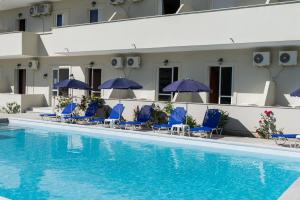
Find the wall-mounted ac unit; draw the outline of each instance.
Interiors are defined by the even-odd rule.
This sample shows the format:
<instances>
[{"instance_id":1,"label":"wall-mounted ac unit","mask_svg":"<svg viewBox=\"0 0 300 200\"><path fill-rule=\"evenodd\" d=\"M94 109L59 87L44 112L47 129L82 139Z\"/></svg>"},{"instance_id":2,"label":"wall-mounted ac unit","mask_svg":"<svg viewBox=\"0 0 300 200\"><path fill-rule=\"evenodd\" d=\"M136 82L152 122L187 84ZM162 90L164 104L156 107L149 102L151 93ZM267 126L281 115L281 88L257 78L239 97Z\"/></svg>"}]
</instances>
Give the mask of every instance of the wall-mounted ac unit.
<instances>
[{"instance_id":1,"label":"wall-mounted ac unit","mask_svg":"<svg viewBox=\"0 0 300 200\"><path fill-rule=\"evenodd\" d=\"M124 62L122 57L113 57L111 60L111 66L117 69L123 68L124 66Z\"/></svg>"},{"instance_id":2,"label":"wall-mounted ac unit","mask_svg":"<svg viewBox=\"0 0 300 200\"><path fill-rule=\"evenodd\" d=\"M288 66L290 66L297 65L297 61L298 53L297 51L280 51L279 54L279 65Z\"/></svg>"},{"instance_id":3,"label":"wall-mounted ac unit","mask_svg":"<svg viewBox=\"0 0 300 200\"><path fill-rule=\"evenodd\" d=\"M110 4L115 5L123 4L125 1L126 0L109 0L110 2Z\"/></svg>"},{"instance_id":4,"label":"wall-mounted ac unit","mask_svg":"<svg viewBox=\"0 0 300 200\"><path fill-rule=\"evenodd\" d=\"M41 4L37 4L30 7L30 11L29 11L31 16L33 17L37 17L43 15L43 16L50 15L51 15L52 9L52 4L48 3L43 3Z\"/></svg>"},{"instance_id":5,"label":"wall-mounted ac unit","mask_svg":"<svg viewBox=\"0 0 300 200\"><path fill-rule=\"evenodd\" d=\"M269 66L271 64L270 53L271 52L254 52L253 55L253 65L255 66L262 67Z\"/></svg>"},{"instance_id":6,"label":"wall-mounted ac unit","mask_svg":"<svg viewBox=\"0 0 300 200\"><path fill-rule=\"evenodd\" d=\"M28 69L31 70L38 70L39 63L38 60L30 60L28 63Z\"/></svg>"},{"instance_id":7,"label":"wall-mounted ac unit","mask_svg":"<svg viewBox=\"0 0 300 200\"><path fill-rule=\"evenodd\" d=\"M36 17L41 15L39 13L38 10L38 5L34 5L30 7L29 12L32 17Z\"/></svg>"},{"instance_id":8,"label":"wall-mounted ac unit","mask_svg":"<svg viewBox=\"0 0 300 200\"><path fill-rule=\"evenodd\" d=\"M140 68L141 66L141 61L140 57L127 57L127 61L126 64L128 65L125 65L129 68Z\"/></svg>"},{"instance_id":9,"label":"wall-mounted ac unit","mask_svg":"<svg viewBox=\"0 0 300 200\"><path fill-rule=\"evenodd\" d=\"M42 3L44 4L39 4L38 7L38 12L42 15L51 15L52 9L52 4L48 3Z\"/></svg>"}]
</instances>

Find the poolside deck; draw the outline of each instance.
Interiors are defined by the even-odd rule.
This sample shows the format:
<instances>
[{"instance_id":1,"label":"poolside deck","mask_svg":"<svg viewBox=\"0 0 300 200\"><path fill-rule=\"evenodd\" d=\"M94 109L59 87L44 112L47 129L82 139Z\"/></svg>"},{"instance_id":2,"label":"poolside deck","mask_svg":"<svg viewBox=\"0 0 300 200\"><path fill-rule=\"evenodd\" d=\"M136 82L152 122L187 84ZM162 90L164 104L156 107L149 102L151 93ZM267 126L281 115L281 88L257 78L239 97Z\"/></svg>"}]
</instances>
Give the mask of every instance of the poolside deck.
<instances>
[{"instance_id":1,"label":"poolside deck","mask_svg":"<svg viewBox=\"0 0 300 200\"><path fill-rule=\"evenodd\" d=\"M216 136L216 135L212 137L214 138L212 139L216 140L230 142L235 142L248 144L255 145L270 147L279 147L272 140L268 140L256 138L245 137L227 136L228 135ZM7 115L9 114L0 113L0 118L17 118L33 120L41 120L41 119L38 113L27 113L15 114ZM144 131L150 134L152 133L152 130L147 130L149 131ZM162 134L167 134L167 132L162 132Z\"/></svg>"}]
</instances>

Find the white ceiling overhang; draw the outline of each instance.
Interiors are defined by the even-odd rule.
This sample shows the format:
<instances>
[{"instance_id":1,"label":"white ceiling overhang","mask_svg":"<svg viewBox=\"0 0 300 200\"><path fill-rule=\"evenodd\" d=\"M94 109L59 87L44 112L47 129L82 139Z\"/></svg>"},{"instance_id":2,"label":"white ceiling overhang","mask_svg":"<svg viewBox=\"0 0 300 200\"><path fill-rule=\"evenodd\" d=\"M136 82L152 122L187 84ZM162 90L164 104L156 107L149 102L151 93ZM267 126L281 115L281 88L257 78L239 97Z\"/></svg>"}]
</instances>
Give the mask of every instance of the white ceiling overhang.
<instances>
[{"instance_id":1,"label":"white ceiling overhang","mask_svg":"<svg viewBox=\"0 0 300 200\"><path fill-rule=\"evenodd\" d=\"M7 10L17 8L28 6L32 4L41 2L45 2L45 0L44 1L40 0L0 0L0 11L5 10ZM61 0L47 0L47 2L50 2L59 1Z\"/></svg>"}]
</instances>

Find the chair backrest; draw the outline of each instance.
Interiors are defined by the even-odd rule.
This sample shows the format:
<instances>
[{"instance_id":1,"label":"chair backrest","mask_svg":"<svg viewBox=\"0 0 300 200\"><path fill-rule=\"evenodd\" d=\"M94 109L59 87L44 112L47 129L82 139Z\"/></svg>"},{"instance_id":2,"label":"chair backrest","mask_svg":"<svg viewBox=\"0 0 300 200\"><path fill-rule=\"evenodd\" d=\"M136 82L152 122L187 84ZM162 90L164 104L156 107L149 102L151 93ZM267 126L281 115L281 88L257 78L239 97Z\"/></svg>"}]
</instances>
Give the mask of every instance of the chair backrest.
<instances>
[{"instance_id":1,"label":"chair backrest","mask_svg":"<svg viewBox=\"0 0 300 200\"><path fill-rule=\"evenodd\" d=\"M182 107L179 107L175 108L172 112L169 120L169 124L181 124L185 123L186 117L186 110Z\"/></svg>"},{"instance_id":2,"label":"chair backrest","mask_svg":"<svg viewBox=\"0 0 300 200\"><path fill-rule=\"evenodd\" d=\"M75 109L76 109L77 105L76 103L70 103L62 110L61 114L65 115L72 114Z\"/></svg>"},{"instance_id":3,"label":"chair backrest","mask_svg":"<svg viewBox=\"0 0 300 200\"><path fill-rule=\"evenodd\" d=\"M124 110L124 105L122 104L118 104L114 106L110 114L109 119L120 119Z\"/></svg>"},{"instance_id":4,"label":"chair backrest","mask_svg":"<svg viewBox=\"0 0 300 200\"><path fill-rule=\"evenodd\" d=\"M98 102L91 102L88 106L86 111L85 114L86 117L91 117L95 116L99 107Z\"/></svg>"},{"instance_id":5,"label":"chair backrest","mask_svg":"<svg viewBox=\"0 0 300 200\"><path fill-rule=\"evenodd\" d=\"M150 120L154 109L153 108L153 107L149 105L146 105L142 107L137 117L137 121L142 122L146 122Z\"/></svg>"},{"instance_id":6,"label":"chair backrest","mask_svg":"<svg viewBox=\"0 0 300 200\"><path fill-rule=\"evenodd\" d=\"M212 128L214 129L218 127L221 120L221 114L220 110L216 109L208 109L206 112L203 122L203 124L202 125L206 127Z\"/></svg>"}]
</instances>

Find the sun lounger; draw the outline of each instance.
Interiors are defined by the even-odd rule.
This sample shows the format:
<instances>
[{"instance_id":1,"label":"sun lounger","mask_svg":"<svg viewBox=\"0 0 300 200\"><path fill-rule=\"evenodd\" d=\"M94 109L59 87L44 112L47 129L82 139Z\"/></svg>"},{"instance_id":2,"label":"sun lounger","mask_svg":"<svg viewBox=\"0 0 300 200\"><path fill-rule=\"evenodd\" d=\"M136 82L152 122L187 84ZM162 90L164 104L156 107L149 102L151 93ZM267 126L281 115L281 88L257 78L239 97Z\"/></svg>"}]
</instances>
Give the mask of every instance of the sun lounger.
<instances>
[{"instance_id":1,"label":"sun lounger","mask_svg":"<svg viewBox=\"0 0 300 200\"><path fill-rule=\"evenodd\" d=\"M141 128L141 127L146 125L151 119L153 113L153 109L152 106L148 105L144 106L143 106L138 114L137 119L136 121L132 121L122 122L119 124L120 126L125 128L126 129L131 128L135 129L137 127Z\"/></svg>"},{"instance_id":2,"label":"sun lounger","mask_svg":"<svg viewBox=\"0 0 300 200\"><path fill-rule=\"evenodd\" d=\"M99 107L99 106L98 102L91 102L88 106L87 111L86 109L85 115L81 116L67 116L63 118L66 120L75 121L86 120L90 120L95 116L97 111Z\"/></svg>"},{"instance_id":3,"label":"sun lounger","mask_svg":"<svg viewBox=\"0 0 300 200\"><path fill-rule=\"evenodd\" d=\"M182 107L176 107L172 112L169 120L167 124L156 124L152 126L153 131L168 130L170 130L171 129L173 125L182 124L184 124L186 119L186 110Z\"/></svg>"},{"instance_id":4,"label":"sun lounger","mask_svg":"<svg viewBox=\"0 0 300 200\"><path fill-rule=\"evenodd\" d=\"M40 117L42 117L42 119L47 118L55 118L64 117L71 116L76 108L77 108L77 104L75 103L69 103L62 111L61 113L57 113L56 115L56 113L48 114L46 113L40 114Z\"/></svg>"},{"instance_id":5,"label":"sun lounger","mask_svg":"<svg viewBox=\"0 0 300 200\"><path fill-rule=\"evenodd\" d=\"M206 112L203 122L202 126L193 128L190 129L190 134L193 133L204 133L211 138L214 131L217 131L219 124L221 120L221 114L220 110L216 109L208 109Z\"/></svg>"}]
</instances>

